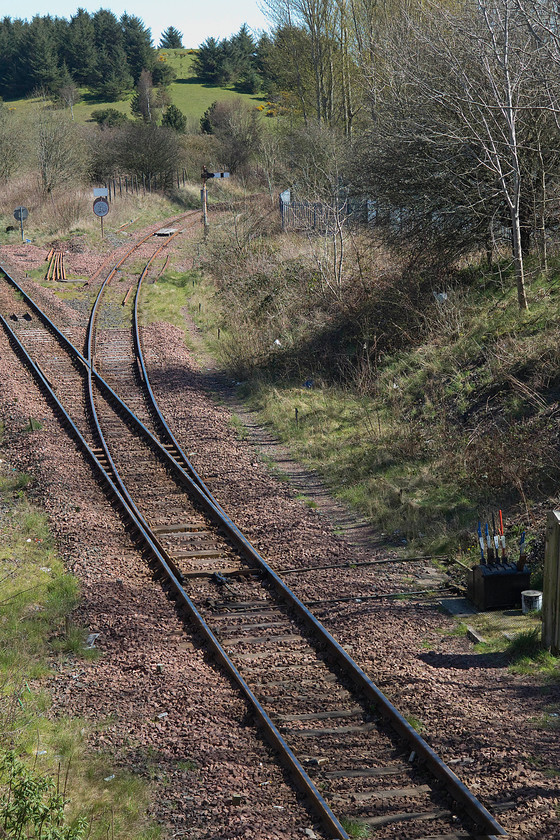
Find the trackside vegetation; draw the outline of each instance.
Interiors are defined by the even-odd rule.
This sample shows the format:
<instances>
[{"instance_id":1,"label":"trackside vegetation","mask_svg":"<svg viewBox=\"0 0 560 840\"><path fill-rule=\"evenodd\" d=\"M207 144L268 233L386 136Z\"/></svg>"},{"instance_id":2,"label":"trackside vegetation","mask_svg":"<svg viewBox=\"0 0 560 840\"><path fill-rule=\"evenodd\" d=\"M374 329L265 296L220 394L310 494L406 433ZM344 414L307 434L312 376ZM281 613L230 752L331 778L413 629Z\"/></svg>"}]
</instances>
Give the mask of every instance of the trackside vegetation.
<instances>
[{"instance_id":1,"label":"trackside vegetation","mask_svg":"<svg viewBox=\"0 0 560 840\"><path fill-rule=\"evenodd\" d=\"M321 473L333 492L374 522L389 541L411 554L461 552L476 560L474 525L485 510L505 509L511 553L521 530L529 530L534 547L534 584L539 585L542 518L557 495L560 478L556 423L557 401L559 264L552 259L547 277L530 261L529 312L519 311L512 266L504 259L489 268L483 261L458 268L435 280L431 271L398 259L382 242L355 230L347 233L348 264L339 289L322 280L316 264L326 236L309 238L277 232L257 221L257 212L248 211L244 222L239 213L235 233L222 228L213 230L205 252L206 280L184 288L191 293L190 311L207 336L210 347L240 384L242 393L302 459Z\"/></svg>"},{"instance_id":2,"label":"trackside vegetation","mask_svg":"<svg viewBox=\"0 0 560 840\"><path fill-rule=\"evenodd\" d=\"M87 629L73 624L72 613L79 600L79 586L76 578L65 572L58 556L44 516L27 501L26 490L31 478L13 470L4 462L0 468L0 828L4 837L49 837L53 840L80 840L85 837L100 838L157 838L159 830L149 825L145 815L148 804L148 785L138 777L121 770L106 771L112 767L112 757L88 750L87 736L93 724L85 720L50 714L49 681L55 670L79 665L84 668L98 652L85 650ZM105 778L113 773L110 785ZM104 727L103 720L94 725Z\"/></svg>"}]
</instances>

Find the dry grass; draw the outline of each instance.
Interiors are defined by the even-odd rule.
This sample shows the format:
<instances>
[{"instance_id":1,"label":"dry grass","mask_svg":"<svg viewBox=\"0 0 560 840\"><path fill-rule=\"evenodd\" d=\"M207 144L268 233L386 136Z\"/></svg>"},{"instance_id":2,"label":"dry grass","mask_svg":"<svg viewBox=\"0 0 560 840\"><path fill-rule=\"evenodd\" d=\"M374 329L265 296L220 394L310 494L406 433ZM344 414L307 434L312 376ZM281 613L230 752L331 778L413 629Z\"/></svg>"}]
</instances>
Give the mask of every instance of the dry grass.
<instances>
[{"instance_id":1,"label":"dry grass","mask_svg":"<svg viewBox=\"0 0 560 840\"><path fill-rule=\"evenodd\" d=\"M86 234L91 247L100 245L100 222L93 212L93 192L91 186L77 186L56 190L45 200L41 193L38 178L33 172L17 176L5 184L0 184L0 244L16 244L19 240L19 222L15 221L13 214L15 208L22 205L28 208L30 214L24 224L24 237L41 246L53 239L64 239L77 234ZM199 188L188 184L176 192L174 201L158 193L119 193L111 200L110 212L103 222L106 234L119 229L122 225L127 224L127 232L130 233L156 221L184 211L194 204L193 197ZM6 231L9 226L15 230Z\"/></svg>"},{"instance_id":2,"label":"dry grass","mask_svg":"<svg viewBox=\"0 0 560 840\"><path fill-rule=\"evenodd\" d=\"M530 313L519 313L510 265L502 263L492 271L472 265L446 275L413 272L402 253L396 260L369 233L349 231L345 240L344 269L338 278L332 267L333 242L320 237L283 234L249 210L212 234L205 260L215 282L197 290L197 300L222 327L224 338L219 349L223 363L239 378L281 436L324 475L333 488L401 543L414 541L416 550L445 551L474 543L476 520L488 510L502 508L513 525L511 537L525 528L538 546L546 509L560 482L558 416L560 409L560 320L557 307L560 268L552 264L549 278L542 277L528 265ZM301 386L309 379L313 384L309 392Z\"/></svg>"}]
</instances>

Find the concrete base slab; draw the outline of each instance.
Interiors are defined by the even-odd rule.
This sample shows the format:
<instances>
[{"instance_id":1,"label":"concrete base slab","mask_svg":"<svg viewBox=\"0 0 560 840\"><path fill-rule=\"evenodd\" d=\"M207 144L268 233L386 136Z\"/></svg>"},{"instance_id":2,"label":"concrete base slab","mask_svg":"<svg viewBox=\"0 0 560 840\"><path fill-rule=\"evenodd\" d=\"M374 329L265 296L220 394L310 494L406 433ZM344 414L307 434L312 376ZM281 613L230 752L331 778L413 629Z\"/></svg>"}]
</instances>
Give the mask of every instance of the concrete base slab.
<instances>
[{"instance_id":1,"label":"concrete base slab","mask_svg":"<svg viewBox=\"0 0 560 840\"><path fill-rule=\"evenodd\" d=\"M454 616L468 616L477 614L477 610L473 606L468 600L464 598L457 597L453 598L442 599L440 602L442 607L450 614Z\"/></svg>"}]
</instances>

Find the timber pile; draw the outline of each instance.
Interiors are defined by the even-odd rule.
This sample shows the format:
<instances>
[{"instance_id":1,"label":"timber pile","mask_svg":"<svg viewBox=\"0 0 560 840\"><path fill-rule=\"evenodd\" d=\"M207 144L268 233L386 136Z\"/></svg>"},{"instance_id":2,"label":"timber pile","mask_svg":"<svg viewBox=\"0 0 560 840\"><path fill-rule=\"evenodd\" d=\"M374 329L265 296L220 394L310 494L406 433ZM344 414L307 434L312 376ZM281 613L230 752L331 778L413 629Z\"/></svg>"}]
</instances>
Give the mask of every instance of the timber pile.
<instances>
[{"instance_id":1,"label":"timber pile","mask_svg":"<svg viewBox=\"0 0 560 840\"><path fill-rule=\"evenodd\" d=\"M48 264L47 271L45 277L46 280L67 280L64 264L64 252L51 249L46 257Z\"/></svg>"}]
</instances>

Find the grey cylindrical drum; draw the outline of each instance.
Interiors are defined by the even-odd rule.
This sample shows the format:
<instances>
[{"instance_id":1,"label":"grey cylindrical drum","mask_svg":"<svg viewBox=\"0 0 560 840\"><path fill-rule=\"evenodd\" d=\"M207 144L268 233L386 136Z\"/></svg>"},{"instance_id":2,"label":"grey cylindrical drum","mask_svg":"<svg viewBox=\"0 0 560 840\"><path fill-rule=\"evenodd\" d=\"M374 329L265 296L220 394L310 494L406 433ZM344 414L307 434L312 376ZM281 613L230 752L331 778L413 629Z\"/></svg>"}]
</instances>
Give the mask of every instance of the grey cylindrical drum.
<instances>
[{"instance_id":1,"label":"grey cylindrical drum","mask_svg":"<svg viewBox=\"0 0 560 840\"><path fill-rule=\"evenodd\" d=\"M535 590L526 590L521 592L522 604L522 613L525 614L532 611L540 610L542 607L542 592Z\"/></svg>"}]
</instances>

